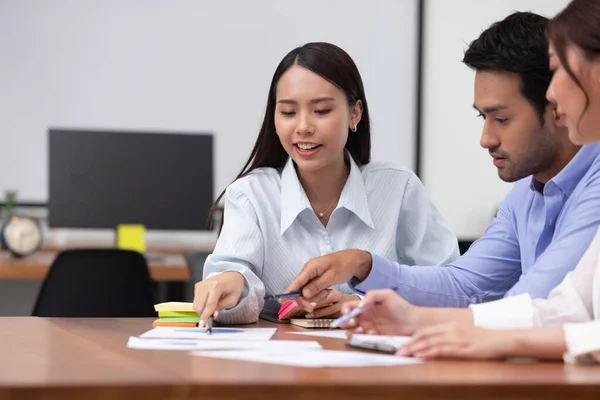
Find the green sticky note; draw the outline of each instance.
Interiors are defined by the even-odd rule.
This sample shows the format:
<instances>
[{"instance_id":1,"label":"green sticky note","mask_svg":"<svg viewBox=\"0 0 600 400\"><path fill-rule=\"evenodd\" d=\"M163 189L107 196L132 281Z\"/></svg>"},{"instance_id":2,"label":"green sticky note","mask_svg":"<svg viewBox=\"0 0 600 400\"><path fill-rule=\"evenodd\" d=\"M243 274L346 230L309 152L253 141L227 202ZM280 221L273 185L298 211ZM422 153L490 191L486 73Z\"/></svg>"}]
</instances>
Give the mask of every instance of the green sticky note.
<instances>
[{"instance_id":1,"label":"green sticky note","mask_svg":"<svg viewBox=\"0 0 600 400\"><path fill-rule=\"evenodd\" d=\"M159 311L158 313L159 317L195 317L199 315L194 311L190 312L188 312L168 311Z\"/></svg>"},{"instance_id":2,"label":"green sticky note","mask_svg":"<svg viewBox=\"0 0 600 400\"><path fill-rule=\"evenodd\" d=\"M117 227L117 248L125 250L132 250L144 253L146 249L145 236L145 225L138 225L122 224Z\"/></svg>"}]
</instances>

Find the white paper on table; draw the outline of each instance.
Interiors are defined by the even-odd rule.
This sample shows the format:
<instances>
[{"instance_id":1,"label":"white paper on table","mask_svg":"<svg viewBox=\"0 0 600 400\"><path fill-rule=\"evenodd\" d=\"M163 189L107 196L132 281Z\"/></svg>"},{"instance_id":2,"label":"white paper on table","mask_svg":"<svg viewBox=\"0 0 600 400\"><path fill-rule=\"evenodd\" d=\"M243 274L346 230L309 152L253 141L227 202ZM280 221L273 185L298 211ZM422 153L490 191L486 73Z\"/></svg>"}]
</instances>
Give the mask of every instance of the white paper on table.
<instances>
[{"instance_id":1,"label":"white paper on table","mask_svg":"<svg viewBox=\"0 0 600 400\"><path fill-rule=\"evenodd\" d=\"M250 341L218 340L200 340L178 339L160 339L148 338L130 337L127 344L128 348L140 349L163 350L185 350L236 349L251 349L258 350L291 352L296 351L306 351L321 350L322 346L317 341L294 341L274 340L262 341L258 340Z\"/></svg>"},{"instance_id":2,"label":"white paper on table","mask_svg":"<svg viewBox=\"0 0 600 400\"><path fill-rule=\"evenodd\" d=\"M333 329L329 330L318 330L302 332L287 332L285 333L293 334L311 336L334 338L347 339L347 331L343 330L336 330Z\"/></svg>"},{"instance_id":3,"label":"white paper on table","mask_svg":"<svg viewBox=\"0 0 600 400\"><path fill-rule=\"evenodd\" d=\"M413 364L421 363L421 361L414 358L375 354L362 352L322 350L320 351L306 351L301 353L271 352L256 350L244 350L240 351L228 350L223 351L195 351L190 354L197 356L255 362L293 366L310 367L354 367L377 366L391 366Z\"/></svg>"},{"instance_id":4,"label":"white paper on table","mask_svg":"<svg viewBox=\"0 0 600 400\"><path fill-rule=\"evenodd\" d=\"M277 328L242 328L214 327L210 335L206 333L206 328L164 327L157 327L144 333L139 337L147 338L182 339L213 340L235 340L239 341L256 340L269 340L275 332Z\"/></svg>"},{"instance_id":5,"label":"white paper on table","mask_svg":"<svg viewBox=\"0 0 600 400\"><path fill-rule=\"evenodd\" d=\"M351 336L351 340L353 339L359 342L365 342L385 344L390 345L396 348L396 350L400 350L402 346L412 339L408 336L392 336L382 335L360 334L354 334Z\"/></svg>"}]
</instances>

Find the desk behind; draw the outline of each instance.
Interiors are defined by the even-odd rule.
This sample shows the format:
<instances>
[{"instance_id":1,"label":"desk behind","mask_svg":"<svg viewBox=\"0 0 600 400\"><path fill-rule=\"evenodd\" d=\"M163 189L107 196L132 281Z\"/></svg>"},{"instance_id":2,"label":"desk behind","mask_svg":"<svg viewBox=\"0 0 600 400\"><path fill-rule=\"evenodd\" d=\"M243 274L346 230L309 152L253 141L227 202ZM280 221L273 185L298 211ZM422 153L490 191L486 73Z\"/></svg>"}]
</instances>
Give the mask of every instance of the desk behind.
<instances>
[{"instance_id":1,"label":"desk behind","mask_svg":"<svg viewBox=\"0 0 600 400\"><path fill-rule=\"evenodd\" d=\"M218 235L216 231L196 232L175 231L171 232L161 231L147 231L145 236L147 251L156 253L177 254L189 252L200 252L211 253L215 246ZM42 245L41 251L58 252L66 249L81 248L112 247L116 246L116 236L114 230L71 229L50 229L46 228L44 235L44 241Z\"/></svg>"},{"instance_id":2,"label":"desk behind","mask_svg":"<svg viewBox=\"0 0 600 400\"><path fill-rule=\"evenodd\" d=\"M0 279L44 279L52 263L58 254L54 252L41 251L27 257L21 258L14 258L6 252L0 252ZM151 278L156 281L177 282L187 282L191 280L190 272L185 259L181 254L165 254L158 258L149 258L148 263Z\"/></svg>"}]
</instances>

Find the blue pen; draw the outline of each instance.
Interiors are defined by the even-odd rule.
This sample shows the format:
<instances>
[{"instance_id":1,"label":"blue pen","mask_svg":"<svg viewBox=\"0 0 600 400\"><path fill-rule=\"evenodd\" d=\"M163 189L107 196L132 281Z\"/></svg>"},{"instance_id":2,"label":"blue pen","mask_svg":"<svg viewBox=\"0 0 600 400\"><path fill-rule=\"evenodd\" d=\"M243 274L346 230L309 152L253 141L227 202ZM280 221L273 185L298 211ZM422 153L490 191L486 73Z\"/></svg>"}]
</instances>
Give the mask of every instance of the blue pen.
<instances>
[{"instance_id":1,"label":"blue pen","mask_svg":"<svg viewBox=\"0 0 600 400\"><path fill-rule=\"evenodd\" d=\"M283 298L298 297L302 296L302 292L289 292L291 293L279 294L278 294L267 296L264 297L265 300L274 300Z\"/></svg>"},{"instance_id":2,"label":"blue pen","mask_svg":"<svg viewBox=\"0 0 600 400\"><path fill-rule=\"evenodd\" d=\"M374 305L369 305L371 306L364 306L358 307L354 309L350 312L340 317L335 320L330 324L330 328L337 328L341 325L347 322L373 306ZM376 301L375 305L381 304L377 302Z\"/></svg>"}]
</instances>

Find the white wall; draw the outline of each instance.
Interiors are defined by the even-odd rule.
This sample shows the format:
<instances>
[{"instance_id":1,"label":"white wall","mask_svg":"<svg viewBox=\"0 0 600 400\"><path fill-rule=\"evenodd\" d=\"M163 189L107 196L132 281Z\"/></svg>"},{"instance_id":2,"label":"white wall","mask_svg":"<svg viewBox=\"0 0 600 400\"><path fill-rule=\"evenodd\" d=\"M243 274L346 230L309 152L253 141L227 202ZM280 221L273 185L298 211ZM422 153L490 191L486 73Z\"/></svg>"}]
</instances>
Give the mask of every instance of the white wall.
<instances>
[{"instance_id":1,"label":"white wall","mask_svg":"<svg viewBox=\"0 0 600 400\"><path fill-rule=\"evenodd\" d=\"M330 41L347 50L354 59L362 74L372 112L374 160L392 160L413 168L417 31L416 0L305 0L301 1L247 0L212 1L202 0L2 0L0 4L0 143L0 202L5 189L18 189L20 201L47 202L47 127L67 127L198 132L208 131L216 134L216 195L234 178L250 151L262 120L270 79L278 62L290 49L309 41Z\"/></svg>"},{"instance_id":2,"label":"white wall","mask_svg":"<svg viewBox=\"0 0 600 400\"><path fill-rule=\"evenodd\" d=\"M495 214L496 208L512 185L504 183L499 179L487 151L479 147L479 137L483 123L472 108L474 72L460 62L468 44L492 23L503 18L514 11L531 11L550 17L554 15L568 4L569 0L425 0L424 68L423 73L424 82L422 104L422 178L433 201L448 220L459 238L467 240L479 237Z\"/></svg>"}]
</instances>

